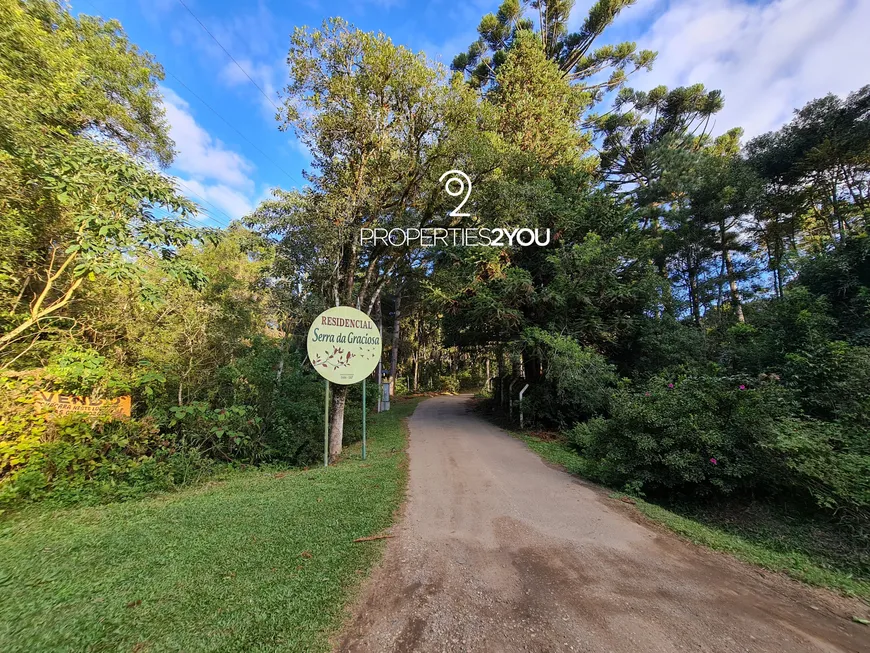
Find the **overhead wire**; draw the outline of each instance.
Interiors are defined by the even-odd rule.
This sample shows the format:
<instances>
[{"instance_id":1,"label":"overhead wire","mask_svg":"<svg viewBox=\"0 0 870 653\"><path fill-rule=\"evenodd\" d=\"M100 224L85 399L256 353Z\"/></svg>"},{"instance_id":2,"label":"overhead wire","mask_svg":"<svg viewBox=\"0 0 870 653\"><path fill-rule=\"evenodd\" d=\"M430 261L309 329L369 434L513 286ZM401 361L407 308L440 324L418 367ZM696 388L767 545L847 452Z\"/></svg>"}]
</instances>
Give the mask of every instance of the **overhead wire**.
<instances>
[{"instance_id":1,"label":"overhead wire","mask_svg":"<svg viewBox=\"0 0 870 653\"><path fill-rule=\"evenodd\" d=\"M288 172L254 143L239 129L192 89L180 78L170 71L165 71L177 82L200 102L232 129L249 145L253 148L266 160L295 184L302 184L299 180ZM201 27L220 47L249 80L275 109L280 112L280 109L254 80L232 55L208 29L183 1L179 0L180 4L185 8ZM228 222L232 222L232 218L196 193L176 178L177 182L196 197L210 206L219 213L227 218ZM222 228L229 225L223 225L215 218L204 210L200 212ZM98 13L101 11L89 0L83 1Z\"/></svg>"},{"instance_id":2,"label":"overhead wire","mask_svg":"<svg viewBox=\"0 0 870 653\"><path fill-rule=\"evenodd\" d=\"M187 185L176 177L173 180L201 201L211 207L213 210L222 215L228 220L227 225L221 225L224 226L228 226L233 220L233 218L213 204L194 191ZM211 217L208 213L204 211L205 215Z\"/></svg>"},{"instance_id":3,"label":"overhead wire","mask_svg":"<svg viewBox=\"0 0 870 653\"><path fill-rule=\"evenodd\" d=\"M170 71L165 71L180 84L192 95L239 135L243 140L256 150L270 163L278 170L294 183L302 184L299 180L284 169L260 148L249 139L234 125L222 115L194 91L182 80Z\"/></svg>"},{"instance_id":4,"label":"overhead wire","mask_svg":"<svg viewBox=\"0 0 870 653\"><path fill-rule=\"evenodd\" d=\"M263 96L276 110L280 112L279 108L265 92L222 44L208 29L198 17L197 17L183 0L177 0L190 14L207 34L211 37L230 59L247 78L259 91Z\"/></svg>"}]
</instances>

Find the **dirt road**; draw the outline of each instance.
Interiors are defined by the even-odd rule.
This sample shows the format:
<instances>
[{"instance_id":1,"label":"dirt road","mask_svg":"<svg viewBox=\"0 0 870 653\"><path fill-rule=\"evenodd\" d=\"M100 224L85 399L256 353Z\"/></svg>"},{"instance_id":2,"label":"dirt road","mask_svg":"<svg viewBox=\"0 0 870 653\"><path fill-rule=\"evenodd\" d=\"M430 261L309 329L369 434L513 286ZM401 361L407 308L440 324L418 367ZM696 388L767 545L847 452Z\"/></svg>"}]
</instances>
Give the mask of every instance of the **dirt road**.
<instances>
[{"instance_id":1,"label":"dirt road","mask_svg":"<svg viewBox=\"0 0 870 653\"><path fill-rule=\"evenodd\" d=\"M737 652L870 651L870 628L850 622L849 616L860 606L686 543L634 517L631 508L545 464L523 444L469 412L468 397L437 397L422 402L411 419L409 502L382 564L365 586L353 618L338 644L340 652L462 651L512 652L519 651L587 651L621 653L694 651Z\"/></svg>"}]
</instances>

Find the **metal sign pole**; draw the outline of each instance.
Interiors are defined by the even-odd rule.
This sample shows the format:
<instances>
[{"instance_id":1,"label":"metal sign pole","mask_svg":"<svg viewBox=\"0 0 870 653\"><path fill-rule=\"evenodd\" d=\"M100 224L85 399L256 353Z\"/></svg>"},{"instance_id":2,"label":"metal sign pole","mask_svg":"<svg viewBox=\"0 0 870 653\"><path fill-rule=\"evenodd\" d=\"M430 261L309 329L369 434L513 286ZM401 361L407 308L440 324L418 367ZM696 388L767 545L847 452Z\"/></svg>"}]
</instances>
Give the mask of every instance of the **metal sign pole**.
<instances>
[{"instance_id":1,"label":"metal sign pole","mask_svg":"<svg viewBox=\"0 0 870 653\"><path fill-rule=\"evenodd\" d=\"M325 378L324 428L324 466L328 467L329 449L329 380Z\"/></svg>"},{"instance_id":2,"label":"metal sign pole","mask_svg":"<svg viewBox=\"0 0 870 653\"><path fill-rule=\"evenodd\" d=\"M336 306L323 312L312 321L308 331L307 348L308 357L314 370L323 377L325 382L324 403L324 467L329 467L332 450L330 440L331 427L330 420L330 384L347 386L363 382L363 459L367 456L366 378L382 363L382 348L380 323L376 324L370 316L354 308L346 306ZM337 422L333 424L339 433L335 451L337 457L340 453L341 423ZM337 413L332 419L339 418Z\"/></svg>"},{"instance_id":3,"label":"metal sign pole","mask_svg":"<svg viewBox=\"0 0 870 653\"><path fill-rule=\"evenodd\" d=\"M362 454L362 459L366 460L366 418L367 420L366 411L366 379L364 376L362 383Z\"/></svg>"}]
</instances>

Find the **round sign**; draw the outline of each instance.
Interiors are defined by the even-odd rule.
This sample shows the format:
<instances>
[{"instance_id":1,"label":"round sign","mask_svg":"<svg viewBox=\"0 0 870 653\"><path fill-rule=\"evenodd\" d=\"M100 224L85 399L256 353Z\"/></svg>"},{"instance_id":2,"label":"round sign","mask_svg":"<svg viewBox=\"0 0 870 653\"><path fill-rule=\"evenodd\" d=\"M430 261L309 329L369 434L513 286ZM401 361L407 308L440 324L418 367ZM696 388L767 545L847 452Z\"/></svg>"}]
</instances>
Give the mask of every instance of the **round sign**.
<instances>
[{"instance_id":1,"label":"round sign","mask_svg":"<svg viewBox=\"0 0 870 653\"><path fill-rule=\"evenodd\" d=\"M368 315L352 307L340 306L329 309L318 315L309 329L307 343L308 356L315 370L330 382L347 385L359 382L372 373L380 360L382 351L381 336L375 324Z\"/></svg>"}]
</instances>

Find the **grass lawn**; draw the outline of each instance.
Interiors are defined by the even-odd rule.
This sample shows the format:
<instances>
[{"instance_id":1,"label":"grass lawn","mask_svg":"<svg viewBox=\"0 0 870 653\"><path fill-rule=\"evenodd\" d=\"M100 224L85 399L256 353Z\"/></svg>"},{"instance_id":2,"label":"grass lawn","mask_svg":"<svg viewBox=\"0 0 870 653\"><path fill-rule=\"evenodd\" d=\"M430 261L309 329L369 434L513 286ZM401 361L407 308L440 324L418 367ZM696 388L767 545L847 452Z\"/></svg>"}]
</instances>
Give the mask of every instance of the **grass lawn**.
<instances>
[{"instance_id":1,"label":"grass lawn","mask_svg":"<svg viewBox=\"0 0 870 653\"><path fill-rule=\"evenodd\" d=\"M282 472L238 471L222 480L155 498L103 506L49 511L34 510L0 521L0 648L4 653L48 651L246 651L326 651L329 637L340 627L347 602L380 554L383 542L352 543L355 538L372 535L389 526L405 491L406 469L404 418L412 413L418 400L396 401L391 411L370 418L368 460L361 461L359 444L347 448L343 461L332 467Z\"/></svg>"},{"instance_id":2,"label":"grass lawn","mask_svg":"<svg viewBox=\"0 0 870 653\"><path fill-rule=\"evenodd\" d=\"M797 579L811 584L830 588L870 602L870 533L845 533L822 521L813 521L761 504L742 506L739 510L732 506L677 511L657 504L634 498L637 508L641 513L697 544L729 553L742 560L773 571L783 572ZM583 477L587 464L583 457L560 440L543 439L514 431L513 435L525 441L531 449L546 460L563 466L569 472Z\"/></svg>"}]
</instances>

